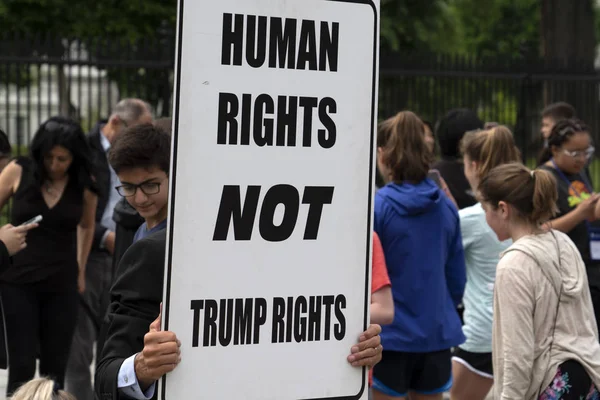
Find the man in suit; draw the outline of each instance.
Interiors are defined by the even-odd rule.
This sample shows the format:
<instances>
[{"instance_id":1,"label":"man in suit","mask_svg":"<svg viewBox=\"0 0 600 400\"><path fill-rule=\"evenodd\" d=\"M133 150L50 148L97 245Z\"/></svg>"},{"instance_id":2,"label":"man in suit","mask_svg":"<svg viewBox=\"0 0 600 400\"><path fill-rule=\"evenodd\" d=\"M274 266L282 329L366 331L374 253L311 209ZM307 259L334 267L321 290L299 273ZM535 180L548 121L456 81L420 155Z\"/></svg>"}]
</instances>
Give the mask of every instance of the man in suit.
<instances>
[{"instance_id":1,"label":"man in suit","mask_svg":"<svg viewBox=\"0 0 600 400\"><path fill-rule=\"evenodd\" d=\"M96 168L96 180L99 190L94 239L86 270L86 289L82 296L85 303L81 308L69 358L65 382L67 391L75 395L78 400L94 400L91 376L89 371L93 358L93 347L98 334L98 328L104 315L110 285L112 281L112 256L115 244L115 223L113 219L113 211L120 198L115 188L119 185L118 177L108 163L107 154L113 144L126 128L153 121L149 105L140 99L123 99L116 104L109 119L96 125L88 135L88 140L95 158Z\"/></svg>"},{"instance_id":2,"label":"man in suit","mask_svg":"<svg viewBox=\"0 0 600 400\"><path fill-rule=\"evenodd\" d=\"M174 370L180 362L180 343L174 332L160 330L160 316L163 290L164 268L166 245L166 230L162 230L134 243L124 255L118 268L115 282L111 290L111 302L102 327L102 334L106 339L95 374L95 389L99 400L138 399L157 399L156 383L163 375ZM353 347L347 361L357 367L375 365L381 358L381 348L379 335L381 328L377 325L371 325L367 331L361 336L359 344ZM138 388L125 392L118 388L119 372L124 361L135 354L135 372L131 376L121 377L124 381L136 381Z\"/></svg>"}]
</instances>

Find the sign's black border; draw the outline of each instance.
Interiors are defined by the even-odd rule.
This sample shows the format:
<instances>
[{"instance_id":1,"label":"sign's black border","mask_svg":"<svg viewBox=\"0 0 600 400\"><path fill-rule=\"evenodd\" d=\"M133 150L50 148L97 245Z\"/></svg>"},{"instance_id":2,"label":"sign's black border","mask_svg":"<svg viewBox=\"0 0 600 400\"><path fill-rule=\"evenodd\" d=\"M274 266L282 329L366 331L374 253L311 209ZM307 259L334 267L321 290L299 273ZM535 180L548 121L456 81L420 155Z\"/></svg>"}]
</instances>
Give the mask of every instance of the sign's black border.
<instances>
[{"instance_id":1,"label":"sign's black border","mask_svg":"<svg viewBox=\"0 0 600 400\"><path fill-rule=\"evenodd\" d=\"M184 0L179 0L178 14L176 78L175 82L177 95L175 99L173 116L174 122L171 185L171 198L173 200L176 189L176 171L177 165L178 131L180 100L181 73L183 31L183 20ZM373 70L371 113L371 125L369 178L369 188L373 188L374 174L373 164L376 109L377 77L379 36L377 7L372 0L323 0L335 2L361 4L370 6L374 14ZM169 239L167 257L166 291L163 306L164 329L168 330L171 284L173 239L175 204L171 199L171 205L169 232ZM369 190L368 197L368 207L367 224L368 230L366 248L365 288L364 329L365 331L370 323L367 319L369 303L370 281L369 271L370 255L370 250L372 243L371 222L372 194ZM349 396L303 399L297 400L356 400L360 398L366 389L368 378L368 369L363 366L362 371L363 378L361 390L355 395ZM166 394L166 376L162 376L161 399L165 400Z\"/></svg>"}]
</instances>

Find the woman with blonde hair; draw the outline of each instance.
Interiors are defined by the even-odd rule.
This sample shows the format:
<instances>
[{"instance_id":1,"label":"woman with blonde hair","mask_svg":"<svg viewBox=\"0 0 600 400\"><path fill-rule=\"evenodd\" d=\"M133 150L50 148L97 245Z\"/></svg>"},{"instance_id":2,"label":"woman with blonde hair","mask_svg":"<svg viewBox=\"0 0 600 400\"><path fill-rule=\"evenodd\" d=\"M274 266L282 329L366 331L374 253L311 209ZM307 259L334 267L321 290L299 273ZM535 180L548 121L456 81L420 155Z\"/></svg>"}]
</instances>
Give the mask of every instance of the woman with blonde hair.
<instances>
[{"instance_id":1,"label":"woman with blonde hair","mask_svg":"<svg viewBox=\"0 0 600 400\"><path fill-rule=\"evenodd\" d=\"M467 280L464 297L463 332L466 338L464 343L455 348L452 361L453 377L454 381L451 393L452 400L484 400L493 384L492 349L493 292L497 264L501 253L511 245L510 240L501 242L487 223L481 203L459 210L463 246L465 253ZM461 152L463 156L464 173L474 193L476 193L479 183L495 166L520 161L520 153L514 142L512 132L506 126L496 126L487 130L473 131L466 133L461 142Z\"/></svg>"},{"instance_id":2,"label":"woman with blonde hair","mask_svg":"<svg viewBox=\"0 0 600 400\"><path fill-rule=\"evenodd\" d=\"M13 400L77 400L74 396L64 391L59 389L59 385L56 382L46 378L37 378L39 379L34 379L21 386L10 399Z\"/></svg>"},{"instance_id":3,"label":"woman with blonde hair","mask_svg":"<svg viewBox=\"0 0 600 400\"><path fill-rule=\"evenodd\" d=\"M486 220L501 241L511 239L513 243L502 255L497 267L495 284L493 333L494 399L546 400L565 399L598 399L600 380L600 345L585 265L580 253L573 241L565 233L543 226L555 215L557 199L557 182L551 171L541 170L531 171L520 163L497 166L483 178L478 187L479 196L486 214Z\"/></svg>"},{"instance_id":4,"label":"woman with blonde hair","mask_svg":"<svg viewBox=\"0 0 600 400\"><path fill-rule=\"evenodd\" d=\"M381 336L384 349L382 361L373 370L373 394L375 400L403 399L409 396L413 400L442 399L443 395L452 385L450 349L464 341L460 319L456 309L462 298L465 282L465 266L457 208L432 180L427 178L432 155L425 142L422 122L414 113L406 111L397 114L391 121L390 129L379 127L377 140L379 168L391 181L375 195L374 229L380 237L388 269L394 302L394 319L391 324L383 326Z\"/></svg>"}]
</instances>

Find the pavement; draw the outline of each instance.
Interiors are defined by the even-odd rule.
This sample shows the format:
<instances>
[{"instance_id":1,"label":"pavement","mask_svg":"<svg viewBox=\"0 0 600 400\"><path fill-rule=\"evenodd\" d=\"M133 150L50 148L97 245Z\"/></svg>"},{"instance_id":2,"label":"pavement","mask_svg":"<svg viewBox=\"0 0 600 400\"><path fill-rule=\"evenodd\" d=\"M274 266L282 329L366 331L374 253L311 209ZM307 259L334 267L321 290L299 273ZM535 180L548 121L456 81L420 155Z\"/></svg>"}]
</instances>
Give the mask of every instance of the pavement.
<instances>
[{"instance_id":1,"label":"pavement","mask_svg":"<svg viewBox=\"0 0 600 400\"><path fill-rule=\"evenodd\" d=\"M6 390L6 386L8 377L8 373L7 370L4 370L0 369L0 400L6 400L6 395L5 397ZM444 396L444 400L449 400L450 398L449 393L445 393ZM493 398L492 394L492 390L491 390L486 400L490 400ZM36 377L38 376L36 372Z\"/></svg>"}]
</instances>

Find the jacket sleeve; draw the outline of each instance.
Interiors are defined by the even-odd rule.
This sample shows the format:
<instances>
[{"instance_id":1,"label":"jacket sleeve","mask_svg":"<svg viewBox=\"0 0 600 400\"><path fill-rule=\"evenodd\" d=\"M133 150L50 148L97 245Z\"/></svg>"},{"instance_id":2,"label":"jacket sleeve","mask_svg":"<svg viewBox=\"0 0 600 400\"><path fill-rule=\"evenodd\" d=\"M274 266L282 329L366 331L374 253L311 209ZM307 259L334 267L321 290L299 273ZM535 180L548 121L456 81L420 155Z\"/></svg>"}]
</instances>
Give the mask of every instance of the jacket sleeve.
<instances>
[{"instance_id":1,"label":"jacket sleeve","mask_svg":"<svg viewBox=\"0 0 600 400\"><path fill-rule=\"evenodd\" d=\"M458 220L457 221L455 232L450 242L448 258L446 262L445 271L446 280L448 289L455 306L457 306L461 303L464 292L466 281L466 271L464 253L460 226Z\"/></svg>"},{"instance_id":2,"label":"jacket sleeve","mask_svg":"<svg viewBox=\"0 0 600 400\"><path fill-rule=\"evenodd\" d=\"M495 286L494 315L494 334L499 336L495 341L496 345L493 350L503 362L503 386L501 390L501 400L525 398L530 385L534 360L534 338L533 317L535 302L535 295L531 289L534 285L520 259L528 256L521 256L516 253L508 253L500 263L518 263L507 268L498 267Z\"/></svg>"},{"instance_id":3,"label":"jacket sleeve","mask_svg":"<svg viewBox=\"0 0 600 400\"><path fill-rule=\"evenodd\" d=\"M88 142L92 150L93 160L95 167L95 171L94 175L96 184L98 191L98 199L96 213L96 221L92 246L92 250L100 250L104 237L108 230L101 222L106 208L110 190L110 172L105 152L101 144L100 137L101 133L98 132L88 137Z\"/></svg>"},{"instance_id":4,"label":"jacket sleeve","mask_svg":"<svg viewBox=\"0 0 600 400\"><path fill-rule=\"evenodd\" d=\"M377 192L374 197L374 202L373 225L373 229L379 236L381 240L382 232L384 228L383 217L384 219L384 208L383 201L380 195Z\"/></svg>"},{"instance_id":5,"label":"jacket sleeve","mask_svg":"<svg viewBox=\"0 0 600 400\"><path fill-rule=\"evenodd\" d=\"M104 238L104 235L107 233L108 229L106 228L97 220L95 226L94 236L92 244L92 249L95 250L99 250L101 247L102 242Z\"/></svg>"},{"instance_id":6,"label":"jacket sleeve","mask_svg":"<svg viewBox=\"0 0 600 400\"><path fill-rule=\"evenodd\" d=\"M165 250L164 241L160 242L147 238L136 243L126 252L119 265L115 282L111 290L111 303L103 323L100 336L104 341L95 376L95 390L99 400L114 400L126 398L120 395L117 386L119 371L123 362L132 355L142 351L144 336L149 331L149 326L159 314L161 301Z\"/></svg>"}]
</instances>

